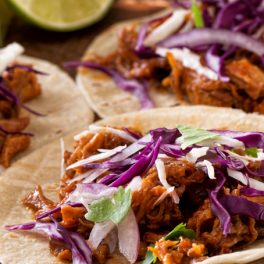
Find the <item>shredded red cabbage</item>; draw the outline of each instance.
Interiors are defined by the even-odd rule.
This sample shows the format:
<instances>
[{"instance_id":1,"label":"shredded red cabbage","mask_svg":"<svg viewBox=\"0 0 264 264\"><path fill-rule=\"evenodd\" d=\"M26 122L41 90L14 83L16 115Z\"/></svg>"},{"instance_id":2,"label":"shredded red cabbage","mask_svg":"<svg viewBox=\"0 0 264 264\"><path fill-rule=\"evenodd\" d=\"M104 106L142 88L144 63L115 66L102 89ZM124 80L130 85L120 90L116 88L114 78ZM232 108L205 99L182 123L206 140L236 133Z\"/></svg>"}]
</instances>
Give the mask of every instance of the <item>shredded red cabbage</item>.
<instances>
[{"instance_id":1,"label":"shredded red cabbage","mask_svg":"<svg viewBox=\"0 0 264 264\"><path fill-rule=\"evenodd\" d=\"M215 159L211 160L216 163L218 163L227 167L231 169L237 170L239 171L245 168L245 167L244 163L240 160L236 158L229 156L225 153L226 152L219 149L221 148L217 147L216 146L215 150L219 158L214 160Z\"/></svg>"},{"instance_id":2,"label":"shredded red cabbage","mask_svg":"<svg viewBox=\"0 0 264 264\"><path fill-rule=\"evenodd\" d=\"M144 41L146 37L148 29L149 26L153 23L164 20L164 19L168 18L173 14L171 13L170 13L158 18L152 19L143 24L139 30L137 42L135 48L135 52L139 57L144 58L149 58L154 57L156 56L155 52L156 51L151 48L144 45Z\"/></svg>"},{"instance_id":3,"label":"shredded red cabbage","mask_svg":"<svg viewBox=\"0 0 264 264\"><path fill-rule=\"evenodd\" d=\"M228 137L236 139L244 143L247 149L248 148L257 148L264 149L264 133L260 132L244 132L225 130L208 130Z\"/></svg>"},{"instance_id":4,"label":"shredded red cabbage","mask_svg":"<svg viewBox=\"0 0 264 264\"><path fill-rule=\"evenodd\" d=\"M162 144L160 148L163 153L171 157L178 158L182 157L186 155L189 149L182 150L180 146L172 144Z\"/></svg>"},{"instance_id":5,"label":"shredded red cabbage","mask_svg":"<svg viewBox=\"0 0 264 264\"><path fill-rule=\"evenodd\" d=\"M80 203L71 203L69 202L58 206L55 208L41 214L36 217L36 220L40 220L44 218L49 217L51 215L52 215L57 212L61 211L61 207L64 205L70 205L72 207L80 207L83 205Z\"/></svg>"},{"instance_id":6,"label":"shredded red cabbage","mask_svg":"<svg viewBox=\"0 0 264 264\"><path fill-rule=\"evenodd\" d=\"M139 31L137 42L135 48L135 52L139 57L144 58L149 58L154 57L156 56L155 52L152 48L148 47L147 47L143 44L146 36L147 30L149 26L153 21L149 21L142 25Z\"/></svg>"},{"instance_id":7,"label":"shredded red cabbage","mask_svg":"<svg viewBox=\"0 0 264 264\"><path fill-rule=\"evenodd\" d=\"M152 108L154 107L154 103L153 102L149 96L147 89L147 84L146 80L143 79L139 81L134 79L129 80L122 77L120 73L119 73L115 70L109 68L92 61L71 61L73 62L68 62L63 65L66 67L84 67L98 70L103 72L111 77L119 88L123 90L131 93L137 97L141 105L141 108L144 109Z\"/></svg>"},{"instance_id":8,"label":"shredded red cabbage","mask_svg":"<svg viewBox=\"0 0 264 264\"><path fill-rule=\"evenodd\" d=\"M211 209L214 215L217 216L221 224L221 227L225 236L228 234L230 230L231 218L228 212L225 207L220 202L218 197L219 195L220 190L222 189L226 181L226 179L222 172L220 171L216 171L217 179L217 184L216 188L212 191L209 192L209 197L211 205Z\"/></svg>"},{"instance_id":9,"label":"shredded red cabbage","mask_svg":"<svg viewBox=\"0 0 264 264\"><path fill-rule=\"evenodd\" d=\"M81 263L86 264L92 264L92 251L89 247L85 240L76 232L69 232L62 226L52 217L53 223L48 222L50 223L35 222L18 225L5 226L6 229L10 231L22 230L23 231L33 231L39 233L45 234L51 239L65 243L65 246L70 249L72 253L72 264L79 264Z\"/></svg>"},{"instance_id":10,"label":"shredded red cabbage","mask_svg":"<svg viewBox=\"0 0 264 264\"><path fill-rule=\"evenodd\" d=\"M72 263L75 264L81 264L79 263L88 264L92 264L92 251L89 247L85 240L76 232L69 232L52 217L51 218L55 225L56 229L60 235L61 235L66 245L71 249L72 255Z\"/></svg>"},{"instance_id":11,"label":"shredded red cabbage","mask_svg":"<svg viewBox=\"0 0 264 264\"><path fill-rule=\"evenodd\" d=\"M38 116L46 116L42 114L40 113L39 113L25 105L17 96L4 85L3 80L4 79L0 78L0 95L4 97L7 100L17 105L31 113Z\"/></svg>"},{"instance_id":12,"label":"shredded red cabbage","mask_svg":"<svg viewBox=\"0 0 264 264\"><path fill-rule=\"evenodd\" d=\"M260 196L264 196L264 191L257 190L253 188L248 187L244 187L240 189L240 193L245 196L251 197Z\"/></svg>"},{"instance_id":13,"label":"shredded red cabbage","mask_svg":"<svg viewBox=\"0 0 264 264\"><path fill-rule=\"evenodd\" d=\"M224 29L213 29L205 28L203 29L194 29L188 32L184 33L179 33L166 39L166 40L160 42L159 45L166 48L181 47L188 47L190 48L201 45L205 45L218 44L236 46L245 49L260 56L261 59L263 59L264 53L264 44L260 41L256 40L249 36L243 33L238 32L234 32Z\"/></svg>"},{"instance_id":14,"label":"shredded red cabbage","mask_svg":"<svg viewBox=\"0 0 264 264\"><path fill-rule=\"evenodd\" d=\"M150 130L150 132L149 132L152 137L153 140L156 141L160 138L161 138L161 144L173 144L177 138L181 136L181 134L178 129L174 129L160 128L156 128L158 129Z\"/></svg>"},{"instance_id":15,"label":"shredded red cabbage","mask_svg":"<svg viewBox=\"0 0 264 264\"><path fill-rule=\"evenodd\" d=\"M119 175L115 173L111 173L107 175L100 180L99 179L98 183L105 184L109 184L115 180L119 177Z\"/></svg>"},{"instance_id":16,"label":"shredded red cabbage","mask_svg":"<svg viewBox=\"0 0 264 264\"><path fill-rule=\"evenodd\" d=\"M177 7L181 7L187 9L189 9L191 7L192 3L190 0L173 0L172 2L172 6Z\"/></svg>"},{"instance_id":17,"label":"shredded red cabbage","mask_svg":"<svg viewBox=\"0 0 264 264\"><path fill-rule=\"evenodd\" d=\"M148 171L150 167L152 167L156 160L158 155L160 146L162 140L161 136L154 145L153 150L147 155L141 155L141 156L135 164L131 166L128 170L119 175L119 177L112 183L108 186L114 187L118 187L125 184L129 182L135 177L143 174L147 171Z\"/></svg>"},{"instance_id":18,"label":"shredded red cabbage","mask_svg":"<svg viewBox=\"0 0 264 264\"><path fill-rule=\"evenodd\" d=\"M7 135L24 135L33 137L34 136L33 134L29 132L25 132L17 131L18 132L10 131L6 130L3 126L0 125L0 131Z\"/></svg>"},{"instance_id":19,"label":"shredded red cabbage","mask_svg":"<svg viewBox=\"0 0 264 264\"><path fill-rule=\"evenodd\" d=\"M222 28L229 29L233 27L236 23L236 15L233 14L245 15L243 16L249 16L251 10L249 9L246 1L242 1L238 0L240 1L235 1L225 5L218 13L216 17L215 21L213 25L214 28Z\"/></svg>"},{"instance_id":20,"label":"shredded red cabbage","mask_svg":"<svg viewBox=\"0 0 264 264\"><path fill-rule=\"evenodd\" d=\"M253 170L248 167L246 167L246 170L249 175L251 175L259 177L264 177L264 161L262 161L264 160L260 161L259 167Z\"/></svg>"},{"instance_id":21,"label":"shredded red cabbage","mask_svg":"<svg viewBox=\"0 0 264 264\"><path fill-rule=\"evenodd\" d=\"M62 237L55 227L56 226L52 223L33 222L29 222L31 223L27 223L18 225L8 225L4 228L10 231L14 231L18 230L25 231L33 231L38 233L45 234L50 238L55 240L63 242L63 238Z\"/></svg>"},{"instance_id":22,"label":"shredded red cabbage","mask_svg":"<svg viewBox=\"0 0 264 264\"><path fill-rule=\"evenodd\" d=\"M137 161L134 159L128 159L120 161L113 162L115 161L107 161L99 163L89 163L82 166L88 169L109 169L114 170L124 168L131 165L135 163Z\"/></svg>"},{"instance_id":23,"label":"shredded red cabbage","mask_svg":"<svg viewBox=\"0 0 264 264\"><path fill-rule=\"evenodd\" d=\"M243 197L239 196L226 195L218 199L222 205L231 215L238 215L236 214L242 215L246 215L251 217L257 220L264 220L264 205L259 203L253 202Z\"/></svg>"},{"instance_id":24,"label":"shredded red cabbage","mask_svg":"<svg viewBox=\"0 0 264 264\"><path fill-rule=\"evenodd\" d=\"M46 76L50 74L37 70L30 66L21 64L15 64L6 68L6 71L11 71L17 68L18 68L22 69L28 72L32 72L39 75L44 75Z\"/></svg>"},{"instance_id":25,"label":"shredded red cabbage","mask_svg":"<svg viewBox=\"0 0 264 264\"><path fill-rule=\"evenodd\" d=\"M141 136L135 132L131 130L128 128L124 128L125 133L126 132L131 136L137 140L141 138Z\"/></svg>"}]
</instances>

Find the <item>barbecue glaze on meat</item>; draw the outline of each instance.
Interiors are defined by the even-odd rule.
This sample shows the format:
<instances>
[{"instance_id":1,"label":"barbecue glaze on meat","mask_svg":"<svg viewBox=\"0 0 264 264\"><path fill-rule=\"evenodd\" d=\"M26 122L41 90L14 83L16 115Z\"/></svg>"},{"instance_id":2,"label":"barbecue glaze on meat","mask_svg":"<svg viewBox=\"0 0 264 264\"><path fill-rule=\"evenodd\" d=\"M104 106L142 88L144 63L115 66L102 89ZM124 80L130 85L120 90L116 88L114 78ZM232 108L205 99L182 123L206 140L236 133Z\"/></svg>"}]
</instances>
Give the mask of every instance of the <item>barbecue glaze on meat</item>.
<instances>
[{"instance_id":1,"label":"barbecue glaze on meat","mask_svg":"<svg viewBox=\"0 0 264 264\"><path fill-rule=\"evenodd\" d=\"M133 193L132 202L132 208L134 212L139 226L141 237L140 247L138 260L143 260L148 249L155 253L158 258L158 263L171 264L191 263L192 259L201 260L214 255L232 252L233 250L240 249L264 236L263 230L260 223L252 218L244 216L232 216L231 233L226 236L222 234L219 220L212 213L208 197L208 189L215 188L215 181L211 181L204 172L185 159L165 158L164 162L168 181L170 185L175 186L176 191L180 198L180 204L174 204L172 197L168 195L161 201L157 203L158 199L166 190L159 180L156 169L153 165L142 177L142 187ZM98 148L112 149L120 145L131 143L114 134L105 131L88 134L75 142L73 153L65 151L64 159L66 166L97 153ZM61 178L59 194L61 200L58 204L46 198L39 186L23 200L24 205L33 211L35 216L54 208L63 203L75 188L79 181L68 183L78 174L90 170L83 167L78 167L67 171ZM75 208L69 205L63 205L60 212L52 214L63 227L69 230L79 232L86 240L95 224L85 219L86 208L82 207ZM162 237L177 225L183 222L187 223L187 227L193 229L196 233L195 239L180 238L180 242L168 240L165 241ZM61 260L66 261L71 261L71 254L70 250L51 240L50 245L51 252ZM105 241L93 252L93 259L102 264L110 257L109 247ZM224 194L240 195L240 185L227 187ZM252 163L252 167L258 168L259 164ZM263 200L257 201L264 204ZM154 245L149 247L150 243Z\"/></svg>"},{"instance_id":2,"label":"barbecue glaze on meat","mask_svg":"<svg viewBox=\"0 0 264 264\"><path fill-rule=\"evenodd\" d=\"M263 67L247 54L240 51L231 59L226 60L225 65L225 74L231 79L227 82L209 79L203 75L200 75L195 71L185 67L168 52L167 58L156 57L148 58L139 58L134 51L138 35L135 25L122 29L119 38L117 50L108 56L103 58L99 57L95 58L100 64L116 70L126 78L130 79L147 80L149 86L174 92L179 100L186 101L192 104L202 104L215 106L236 108L241 109L247 112L256 112L264 114L264 72ZM204 59L201 53L201 62Z\"/></svg>"},{"instance_id":3,"label":"barbecue glaze on meat","mask_svg":"<svg viewBox=\"0 0 264 264\"><path fill-rule=\"evenodd\" d=\"M0 134L0 164L5 167L9 167L11 162L12 158L29 147L31 139L31 135L22 133L24 129L28 126L30 121L29 117L21 116L21 107L6 99L4 96L0 95L0 125L1 129ZM37 80L36 73L28 71L21 68L16 67L4 72L2 76L4 86L8 89L22 102L26 102L33 99L41 94L41 89L40 85ZM1 130L3 129L6 131Z\"/></svg>"}]
</instances>

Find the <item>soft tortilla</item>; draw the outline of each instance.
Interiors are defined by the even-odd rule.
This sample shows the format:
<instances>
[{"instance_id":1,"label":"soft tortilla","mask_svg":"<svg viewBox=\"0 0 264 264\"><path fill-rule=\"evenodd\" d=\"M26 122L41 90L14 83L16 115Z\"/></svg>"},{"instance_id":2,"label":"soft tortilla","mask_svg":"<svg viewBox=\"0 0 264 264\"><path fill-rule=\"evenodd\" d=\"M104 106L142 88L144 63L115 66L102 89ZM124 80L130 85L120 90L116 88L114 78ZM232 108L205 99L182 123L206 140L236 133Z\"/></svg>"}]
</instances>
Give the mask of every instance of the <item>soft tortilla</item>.
<instances>
[{"instance_id":1,"label":"soft tortilla","mask_svg":"<svg viewBox=\"0 0 264 264\"><path fill-rule=\"evenodd\" d=\"M0 225L24 223L31 221L31 214L22 207L20 203L23 196L35 187L36 183L42 185L49 197L56 197L57 185L60 173L60 150L59 141L57 140L52 143L43 147L23 158L17 162L10 168L4 172L4 176L0 180L0 202L1 206L0 221ZM204 128L229 129L245 131L264 131L264 117L256 114L246 114L239 110L235 110L224 108L219 108L204 106L182 106L174 108L157 109L136 113L132 113L114 117L97 122L98 125L125 126L133 126L141 130L146 131L153 128L162 127L174 127L178 124L187 124ZM48 245L47 241L39 236L21 233L10 233L0 229L0 258L3 264L35 263L44 264L60 262L49 253ZM249 249L239 252L219 256L211 258L202 263L207 264L244 263L248 263L264 257L264 242L259 242ZM71 149L73 140L72 136L86 127L80 127L77 132L65 138L66 149ZM121 255L116 255L107 263L127 263Z\"/></svg>"},{"instance_id":2,"label":"soft tortilla","mask_svg":"<svg viewBox=\"0 0 264 264\"><path fill-rule=\"evenodd\" d=\"M140 105L137 97L128 92L123 91L115 85L111 78L98 71L90 69L80 69L76 78L77 84L89 104L98 115L104 118L111 116L140 110ZM118 40L117 36L122 29L126 26L146 20L146 17L145 19L122 22L112 26L96 38L89 47L82 60L87 60L95 58L97 56L106 56L116 50L118 44ZM150 87L149 92L151 98L155 104L156 107L164 107L175 106L177 102L175 94L166 90Z\"/></svg>"},{"instance_id":3,"label":"soft tortilla","mask_svg":"<svg viewBox=\"0 0 264 264\"><path fill-rule=\"evenodd\" d=\"M21 56L16 60L18 63L31 64L36 69L44 72L48 74L47 76L41 75L37 75L38 80L42 88L42 94L38 97L26 103L26 105L40 113L47 115L43 117L30 114L24 110L22 115L30 115L30 124L26 130L31 132L35 135L33 136L30 148L19 155L16 159L21 157L35 150L57 138L67 134L75 127L92 122L94 117L93 113L87 105L81 94L77 88L73 80L63 71L58 67L51 63L43 60L25 56Z\"/></svg>"}]
</instances>

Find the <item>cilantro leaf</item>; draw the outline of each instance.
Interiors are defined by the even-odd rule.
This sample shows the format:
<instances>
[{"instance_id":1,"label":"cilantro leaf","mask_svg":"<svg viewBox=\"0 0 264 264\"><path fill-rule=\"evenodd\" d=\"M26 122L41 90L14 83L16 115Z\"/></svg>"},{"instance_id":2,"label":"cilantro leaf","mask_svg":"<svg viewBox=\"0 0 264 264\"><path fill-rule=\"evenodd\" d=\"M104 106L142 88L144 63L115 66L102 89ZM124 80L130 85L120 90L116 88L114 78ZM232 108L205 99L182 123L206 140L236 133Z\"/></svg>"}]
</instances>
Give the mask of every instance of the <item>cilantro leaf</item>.
<instances>
[{"instance_id":1,"label":"cilantro leaf","mask_svg":"<svg viewBox=\"0 0 264 264\"><path fill-rule=\"evenodd\" d=\"M177 239L181 236L186 237L191 239L195 238L195 233L192 229L188 229L186 228L186 224L180 223L169 233L163 238L166 240L173 240ZM151 264L156 262L157 258L157 257L153 255L153 253L149 250L148 249L145 259L139 264ZM150 247L154 247L154 245L150 245Z\"/></svg>"},{"instance_id":2,"label":"cilantro leaf","mask_svg":"<svg viewBox=\"0 0 264 264\"><path fill-rule=\"evenodd\" d=\"M119 190L115 193L114 197L115 207L113 213L111 217L112 222L113 222L116 224L120 223L126 215L127 215L130 208L132 197L131 190L125 191L125 189L121 187L121 188L117 189Z\"/></svg>"},{"instance_id":3,"label":"cilantro leaf","mask_svg":"<svg viewBox=\"0 0 264 264\"><path fill-rule=\"evenodd\" d=\"M89 205L88 206L89 209L87 214L85 216L86 219L95 222L102 222L108 220L111 216L114 209L114 205L110 199L108 198L103 198L98 201Z\"/></svg>"},{"instance_id":4,"label":"cilantro leaf","mask_svg":"<svg viewBox=\"0 0 264 264\"><path fill-rule=\"evenodd\" d=\"M149 264L156 263L157 257L153 255L153 254L149 249L147 252L144 260L139 263L142 264ZM155 245L149 245L152 247Z\"/></svg>"},{"instance_id":5,"label":"cilantro leaf","mask_svg":"<svg viewBox=\"0 0 264 264\"><path fill-rule=\"evenodd\" d=\"M88 211L86 215L85 216L86 219L95 222L101 222L109 220L111 220L113 223L118 224L123 220L128 213L129 209L130 209L132 197L131 190L125 191L124 187L119 187L112 200L109 198L103 198L89 205L88 206Z\"/></svg>"},{"instance_id":6,"label":"cilantro leaf","mask_svg":"<svg viewBox=\"0 0 264 264\"><path fill-rule=\"evenodd\" d=\"M182 141L181 147L182 149L186 149L187 147L197 143L201 142L205 140L215 139L219 137L220 137L220 135L215 133L198 128L191 127L191 126L180 125L177 127L182 135L183 143Z\"/></svg>"},{"instance_id":7,"label":"cilantro leaf","mask_svg":"<svg viewBox=\"0 0 264 264\"><path fill-rule=\"evenodd\" d=\"M186 237L191 239L195 238L195 233L192 229L188 229L186 228L186 224L180 223L182 224L177 225L173 230L164 237L165 240L174 240L180 237L181 236Z\"/></svg>"},{"instance_id":8,"label":"cilantro leaf","mask_svg":"<svg viewBox=\"0 0 264 264\"><path fill-rule=\"evenodd\" d=\"M192 7L191 7L194 19L194 23L196 28L203 28L204 26L204 22L202 14L202 12L199 6L195 0L193 0L192 3Z\"/></svg>"},{"instance_id":9,"label":"cilantro leaf","mask_svg":"<svg viewBox=\"0 0 264 264\"><path fill-rule=\"evenodd\" d=\"M245 153L249 156L256 158L257 158L257 154L258 150L257 148L246 148L245 151Z\"/></svg>"}]
</instances>

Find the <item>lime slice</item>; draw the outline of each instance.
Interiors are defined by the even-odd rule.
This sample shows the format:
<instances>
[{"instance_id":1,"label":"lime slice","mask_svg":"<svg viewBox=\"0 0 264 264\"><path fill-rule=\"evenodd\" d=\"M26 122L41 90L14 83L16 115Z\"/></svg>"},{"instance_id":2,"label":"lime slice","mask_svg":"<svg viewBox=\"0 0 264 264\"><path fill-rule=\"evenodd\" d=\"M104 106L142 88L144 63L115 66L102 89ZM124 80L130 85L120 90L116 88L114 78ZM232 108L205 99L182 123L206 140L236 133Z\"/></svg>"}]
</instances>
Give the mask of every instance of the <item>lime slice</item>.
<instances>
[{"instance_id":1,"label":"lime slice","mask_svg":"<svg viewBox=\"0 0 264 264\"><path fill-rule=\"evenodd\" d=\"M57 31L70 31L74 30L79 29L92 24L96 22L102 18L106 13L110 7L114 0L8 0L8 2L13 8L16 13L29 22L46 29Z\"/></svg>"}]
</instances>

